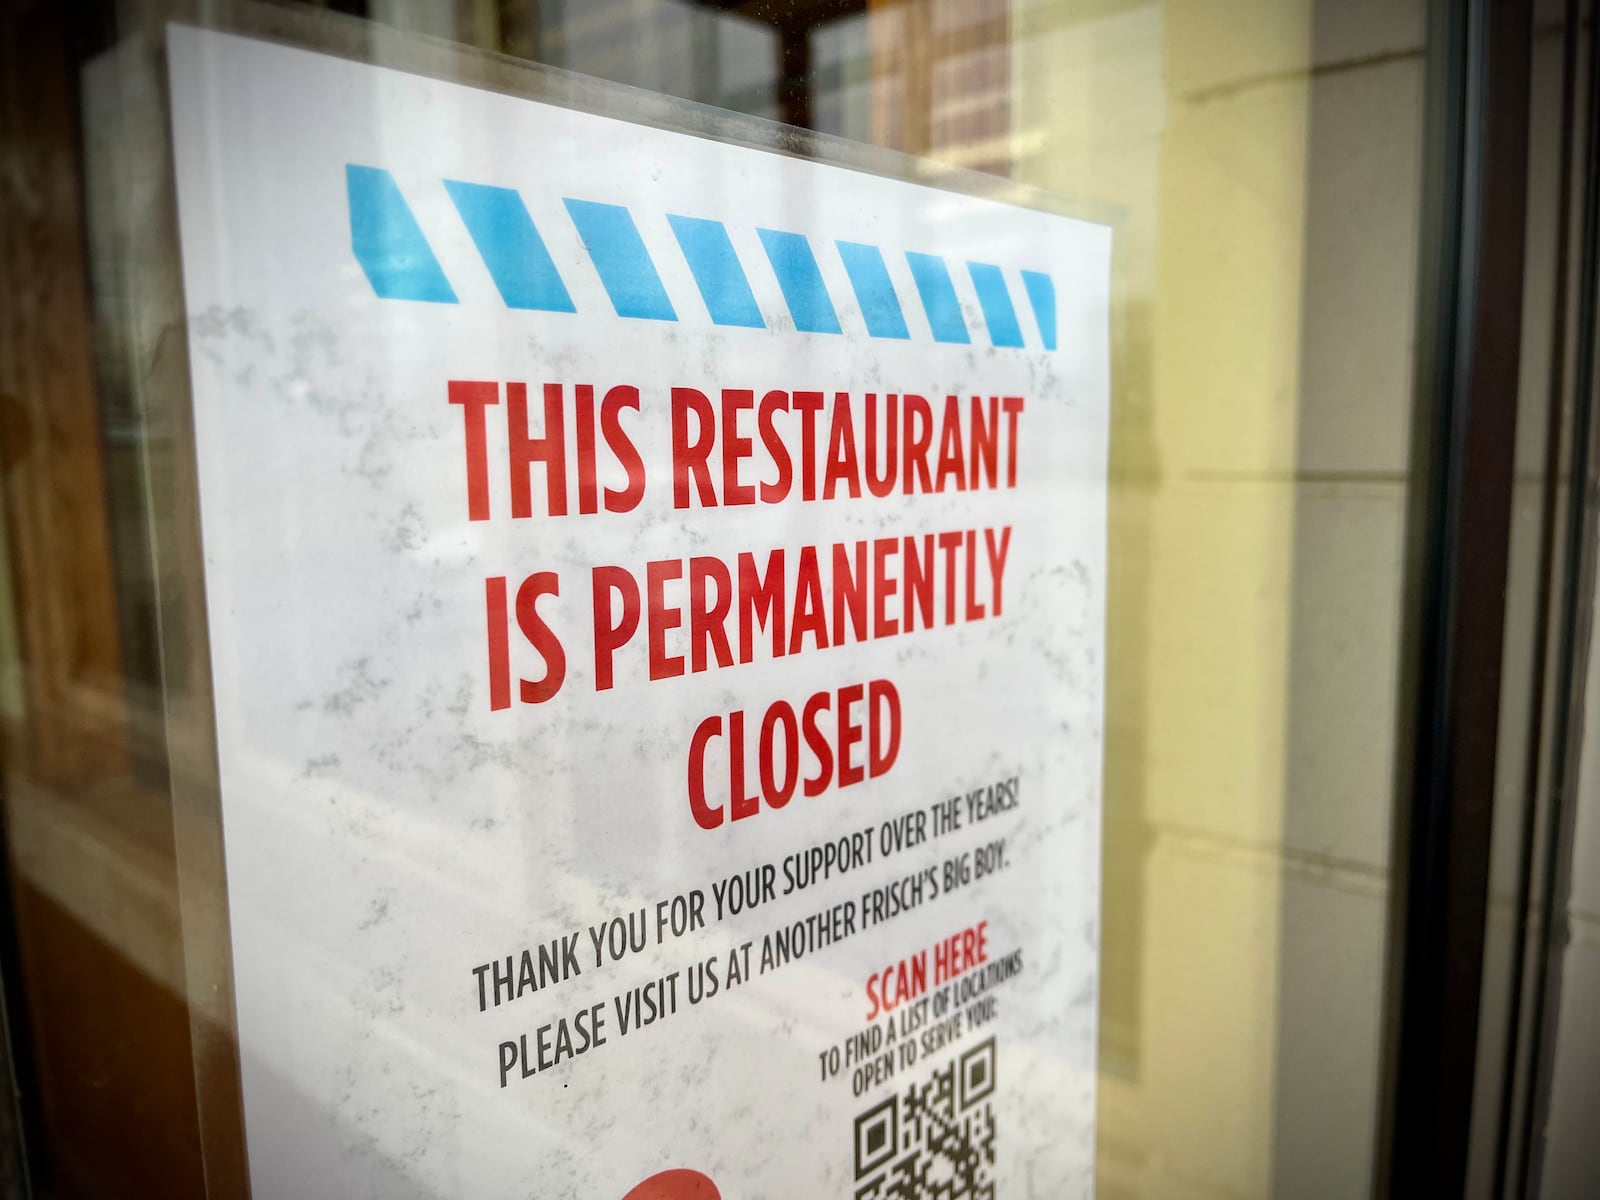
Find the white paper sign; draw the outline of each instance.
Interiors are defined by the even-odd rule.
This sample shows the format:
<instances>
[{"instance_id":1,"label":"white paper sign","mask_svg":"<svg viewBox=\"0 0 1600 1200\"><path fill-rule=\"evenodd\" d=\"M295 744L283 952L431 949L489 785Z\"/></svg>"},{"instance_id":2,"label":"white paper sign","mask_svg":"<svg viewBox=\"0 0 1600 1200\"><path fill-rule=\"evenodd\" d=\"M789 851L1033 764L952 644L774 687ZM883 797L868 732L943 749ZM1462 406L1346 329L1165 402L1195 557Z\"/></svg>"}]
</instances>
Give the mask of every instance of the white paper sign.
<instances>
[{"instance_id":1,"label":"white paper sign","mask_svg":"<svg viewBox=\"0 0 1600 1200\"><path fill-rule=\"evenodd\" d=\"M1092 1190L1107 456L1109 229L1089 223L232 36L174 27L169 32L173 120L248 1154L256 1197L575 1197L604 1200L1088 1195Z\"/></svg>"}]
</instances>

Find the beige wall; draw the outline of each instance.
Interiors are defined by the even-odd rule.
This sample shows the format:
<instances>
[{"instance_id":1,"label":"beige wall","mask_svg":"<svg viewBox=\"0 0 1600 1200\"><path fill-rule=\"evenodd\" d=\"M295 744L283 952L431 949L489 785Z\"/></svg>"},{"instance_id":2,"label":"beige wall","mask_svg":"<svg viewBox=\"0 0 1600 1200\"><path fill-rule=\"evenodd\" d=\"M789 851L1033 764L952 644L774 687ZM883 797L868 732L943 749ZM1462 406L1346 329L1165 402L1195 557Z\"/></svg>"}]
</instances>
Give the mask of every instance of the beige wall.
<instances>
[{"instance_id":1,"label":"beige wall","mask_svg":"<svg viewBox=\"0 0 1600 1200\"><path fill-rule=\"evenodd\" d=\"M1372 1171L1390 817L1422 124L1422 5L1198 2L1147 5L1018 0L1013 13L1017 176L1054 191L1120 204L1114 410L1100 1171L1102 1196L1348 1196L1366 1191Z\"/></svg>"},{"instance_id":2,"label":"beige wall","mask_svg":"<svg viewBox=\"0 0 1600 1200\"><path fill-rule=\"evenodd\" d=\"M1593 1195L1600 1176L1600 1141L1595 1137L1596 1115L1600 1110L1600 637L1591 637L1582 767L1573 844L1572 887L1564 908L1569 939L1558 952L1562 955L1557 1026L1546 1034L1555 1038L1549 1114L1544 1132L1542 1194L1548 1200L1565 1200Z\"/></svg>"}]
</instances>

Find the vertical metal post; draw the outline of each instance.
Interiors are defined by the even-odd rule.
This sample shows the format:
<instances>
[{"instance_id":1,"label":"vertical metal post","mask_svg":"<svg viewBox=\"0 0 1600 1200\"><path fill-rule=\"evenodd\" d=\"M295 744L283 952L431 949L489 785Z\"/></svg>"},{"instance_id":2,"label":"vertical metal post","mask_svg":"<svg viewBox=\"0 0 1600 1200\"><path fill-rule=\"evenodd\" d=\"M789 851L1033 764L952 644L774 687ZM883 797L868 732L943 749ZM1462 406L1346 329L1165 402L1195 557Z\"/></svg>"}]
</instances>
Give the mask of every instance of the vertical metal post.
<instances>
[{"instance_id":1,"label":"vertical metal post","mask_svg":"<svg viewBox=\"0 0 1600 1200\"><path fill-rule=\"evenodd\" d=\"M1466 1173L1489 867L1521 327L1531 20L1528 0L1436 0L1430 6L1425 180L1405 608L1383 1088L1376 1194L1394 1197L1461 1195Z\"/></svg>"},{"instance_id":2,"label":"vertical metal post","mask_svg":"<svg viewBox=\"0 0 1600 1200\"><path fill-rule=\"evenodd\" d=\"M1595 609L1597 499L1600 495L1600 448L1596 444L1597 323L1600 319L1600 71L1600 22L1587 21L1587 77L1581 174L1583 189L1578 257L1579 275L1572 410L1562 591L1556 620L1554 718L1550 758L1549 808L1537 871L1529 861L1523 875L1541 880L1537 904L1538 941L1531 950L1533 990L1526 1019L1512 1034L1528 1039L1527 1073L1516 1146L1516 1168L1508 1179L1525 1194L1535 1194L1543 1168L1545 1127L1548 1120L1565 951L1570 935L1565 904L1571 890L1572 860L1590 655ZM1574 13L1569 19L1568 34L1575 42L1581 28ZM1526 908L1517 915L1525 925L1530 915ZM1521 957L1517 967L1528 970L1529 958Z\"/></svg>"}]
</instances>

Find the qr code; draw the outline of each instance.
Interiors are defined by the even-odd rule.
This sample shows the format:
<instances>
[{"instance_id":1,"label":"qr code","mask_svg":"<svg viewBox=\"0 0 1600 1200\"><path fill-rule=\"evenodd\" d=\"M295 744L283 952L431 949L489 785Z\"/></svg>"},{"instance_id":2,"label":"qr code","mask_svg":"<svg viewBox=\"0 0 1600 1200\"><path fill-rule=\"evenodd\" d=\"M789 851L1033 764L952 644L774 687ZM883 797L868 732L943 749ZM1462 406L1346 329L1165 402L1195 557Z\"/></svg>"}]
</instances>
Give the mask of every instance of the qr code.
<instances>
[{"instance_id":1,"label":"qr code","mask_svg":"<svg viewBox=\"0 0 1600 1200\"><path fill-rule=\"evenodd\" d=\"M855 1200L992 1200L994 1196L995 1131L991 1100L995 1088L996 1048L992 1037L935 1073L926 1083L910 1085L904 1092L891 1096L859 1115L854 1122Z\"/></svg>"}]
</instances>

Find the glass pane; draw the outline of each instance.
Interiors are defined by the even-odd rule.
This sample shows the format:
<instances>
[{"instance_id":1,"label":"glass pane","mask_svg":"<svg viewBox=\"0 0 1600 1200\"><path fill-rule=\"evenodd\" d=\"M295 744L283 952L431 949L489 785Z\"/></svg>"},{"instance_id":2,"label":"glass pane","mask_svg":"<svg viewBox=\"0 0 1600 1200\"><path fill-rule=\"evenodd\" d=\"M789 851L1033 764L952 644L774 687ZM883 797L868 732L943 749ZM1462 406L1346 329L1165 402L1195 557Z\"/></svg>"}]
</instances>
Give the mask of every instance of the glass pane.
<instances>
[{"instance_id":1,"label":"glass pane","mask_svg":"<svg viewBox=\"0 0 1600 1200\"><path fill-rule=\"evenodd\" d=\"M1422 179L1425 19L1416 3L1124 3L1119 0L373 1L349 13L270 5L203 13L198 25L339 61L249 73L250 51L187 59L167 6L121 3L103 21L35 5L6 19L7 149L23 164L5 190L5 603L0 608L7 848L17 936L6 985L32 1163L65 1196L274 1194L299 1177L355 1179L373 1196L450 1195L534 1145L553 1174L534 1194L622 1195L663 1133L631 1119L647 1099L697 1147L726 1122L716 1161L656 1163L802 1195L900 1195L871 1165L893 1137L874 1106L917 1114L934 1084L975 1096L953 1152L907 1127L898 1153L1010 1196L1353 1196L1373 1190ZM905 714L941 711L943 738L905 726L906 754L959 766L925 793L874 778L829 821L771 804L718 852L684 834L683 759L704 705L659 685L591 763L615 817L595 836L579 772L540 773L593 732L533 724L515 747L464 732L436 758L439 729L525 694L470 625L421 711L391 711L382 696L437 661L445 608L525 634L590 582L518 598L534 569L491 559L466 509L523 503L499 474L445 526L393 498L473 459L473 411L501 454L539 420L546 377L574 386L606 363L551 362L537 320L607 318L620 363L673 322L712 365L697 378L752 393L696 411L758 432L763 389L907 388L1030 392L1018 436L1026 477L1015 524L1043 583L1010 579L1013 627L1045 650L906 634ZM706 890L729 875L906 815L904 853L835 888L840 903L924 869L965 888L944 847L915 841L936 800L1029 772L1067 785L993 814L1013 853L1032 836L1050 848L884 933L826 947L745 1008L731 992L713 1010L736 1026L695 1071L657 1079L633 1046L566 1063L567 1100L540 1091L538 1014L571 1016L552 999L495 1015L507 938L430 945L433 918L469 896L495 929L521 904L532 954L616 910L655 912L661 878ZM998 1058L975 1025L887 1077L831 1074L828 1051L861 1052L830 1007L884 1000L882 975L988 915L1022 973L995 984ZM604 508L631 478L622 457L589 475L573 458L571 520L527 534L526 549L587 564L677 558L662 595L687 595L697 544L727 554L736 510L665 502L633 544L605 542ZM343 645L333 584L378 543L472 587L368 597L394 648L388 662ZM336 255L342 273L296 308L201 302L195 263L281 296L299 251L264 256L257 221ZM870 638L770 686L719 672L719 720L875 679ZM274 851L282 879L246 893L227 831L238 787L307 805ZM749 551L872 538L876 515L815 501L755 525ZM250 1029L310 1031L321 1015L353 1036L318 1064L255 1061L236 1041ZM1002 528L999 487L921 496L915 532ZM571 408L575 457L655 418L600 389ZM348 126L367 138L313 221L311 151ZM1096 363L1109 368L1109 446L1039 398L1094 397ZM252 726L252 697L337 668L344 682ZM754 945L822 908L777 896L738 927ZM1109 302L1061 262L1110 227ZM626 178L629 162L658 164L631 188L541 193L524 179ZM456 1008L460 1037L415 1038L405 1006ZM224 418L257 422L256 460L216 457ZM692 615L628 670L691 653ZM227 570L278 546L260 590L229 588ZM434 378L432 322L448 322L461 373ZM379 948L346 959L327 948L359 916ZM275 405L325 433L290 448L269 419ZM295 929L327 927L328 943L274 937L270 913L297 909ZM656 979L589 968L604 1001ZM557 814L493 832L511 798ZM970 569L1003 572L1001 543L973 539ZM689 938L674 958L728 956L739 943ZM1060 644L1083 652L1059 690L1046 669ZM673 463L665 394L651 465ZM347 866L367 905L353 918L336 883ZM862 728L864 762L887 753L887 729ZM1009 689L982 673L989 652L1018 671ZM387 746L382 772L353 773L363 747ZM1050 573L1081 565L1082 608ZM510 1124L478 1127L464 1115L494 1102ZM261 524L216 521L252 495ZM227 379L212 425L201 393ZM537 118L550 141L510 136ZM1068 387L1050 363L1085 364ZM197 211L224 195L248 211Z\"/></svg>"}]
</instances>

